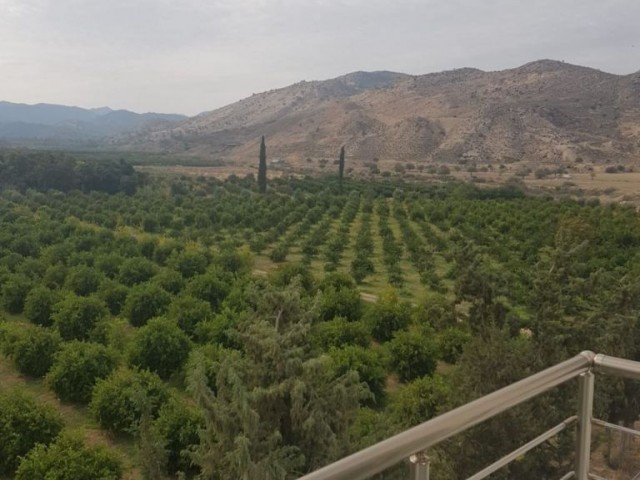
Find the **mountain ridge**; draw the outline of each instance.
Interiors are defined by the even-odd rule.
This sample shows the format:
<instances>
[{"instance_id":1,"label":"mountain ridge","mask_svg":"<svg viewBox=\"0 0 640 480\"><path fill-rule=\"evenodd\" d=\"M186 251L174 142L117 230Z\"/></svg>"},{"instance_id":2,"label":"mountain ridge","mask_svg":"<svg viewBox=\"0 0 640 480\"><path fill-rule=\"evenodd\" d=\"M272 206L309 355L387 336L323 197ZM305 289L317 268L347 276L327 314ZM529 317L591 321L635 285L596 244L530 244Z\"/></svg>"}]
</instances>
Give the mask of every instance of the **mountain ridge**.
<instances>
[{"instance_id":1,"label":"mountain ridge","mask_svg":"<svg viewBox=\"0 0 640 480\"><path fill-rule=\"evenodd\" d=\"M167 151L231 162L253 162L259 137L266 134L271 155L294 162L310 159L333 159L341 144L347 145L347 155L357 161L370 162L376 159L417 162L466 160L486 163L519 160L548 163L581 160L595 163L640 161L640 74L618 75L554 60L542 59L511 69L489 72L470 67L420 75L411 75L394 72L354 72L328 80L303 82L253 95L221 108L205 112L168 128L153 129L142 135L126 135L112 142L113 147L136 150Z\"/></svg>"},{"instance_id":2,"label":"mountain ridge","mask_svg":"<svg viewBox=\"0 0 640 480\"><path fill-rule=\"evenodd\" d=\"M0 101L0 139L13 140L43 139L60 140L80 142L90 139L104 138L160 124L174 123L185 120L189 117L175 114L137 113L122 109L116 110L106 107L88 109L79 107L45 103L31 104Z\"/></svg>"}]
</instances>

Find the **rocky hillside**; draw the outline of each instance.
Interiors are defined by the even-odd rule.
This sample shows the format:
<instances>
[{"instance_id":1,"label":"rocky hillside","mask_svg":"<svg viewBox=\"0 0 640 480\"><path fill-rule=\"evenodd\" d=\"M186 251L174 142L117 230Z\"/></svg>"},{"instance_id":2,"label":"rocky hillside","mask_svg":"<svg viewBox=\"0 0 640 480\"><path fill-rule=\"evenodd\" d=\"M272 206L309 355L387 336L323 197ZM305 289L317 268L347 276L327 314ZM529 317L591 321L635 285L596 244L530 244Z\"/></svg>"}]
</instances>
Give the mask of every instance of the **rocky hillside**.
<instances>
[{"instance_id":1,"label":"rocky hillside","mask_svg":"<svg viewBox=\"0 0 640 480\"><path fill-rule=\"evenodd\" d=\"M202 114L175 126L119 138L115 144L128 149L185 153L207 158L242 162L255 160L259 137L266 134L270 156L292 162L336 157L340 145L345 144L350 158L367 162L374 159L417 162L466 160L481 163L519 160L545 163L567 161L632 163L640 160L640 73L621 76L550 60L542 60L513 69L495 72L466 69L416 76L387 72L358 72L327 81L305 82L255 95L223 108Z\"/></svg>"}]
</instances>

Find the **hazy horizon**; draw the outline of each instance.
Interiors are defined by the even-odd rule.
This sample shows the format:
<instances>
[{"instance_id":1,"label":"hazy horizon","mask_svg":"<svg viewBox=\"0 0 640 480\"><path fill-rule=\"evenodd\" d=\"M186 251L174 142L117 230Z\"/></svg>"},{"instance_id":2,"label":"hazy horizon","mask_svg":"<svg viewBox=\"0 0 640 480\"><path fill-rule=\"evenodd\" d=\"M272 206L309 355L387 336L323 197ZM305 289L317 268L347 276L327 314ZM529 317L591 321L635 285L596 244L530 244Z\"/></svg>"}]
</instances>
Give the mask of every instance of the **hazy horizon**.
<instances>
[{"instance_id":1,"label":"hazy horizon","mask_svg":"<svg viewBox=\"0 0 640 480\"><path fill-rule=\"evenodd\" d=\"M302 81L323 80L356 71L388 70L416 75L467 67L491 71L514 68L532 61L547 58L619 74L629 74L640 70L640 2L633 0L567 0L559 4L550 0L535 0L523 5L504 0L479 3L468 0L457 0L445 3L428 0L399 0L393 4L380 0L316 0L302 3L289 0L185 0L179 3L162 0L115 0L108 4L94 0L0 0L0 40L4 48L0 52L0 100L31 104L44 103L96 108L105 106L139 112L180 113L190 115L218 108L257 93Z\"/></svg>"}]
</instances>

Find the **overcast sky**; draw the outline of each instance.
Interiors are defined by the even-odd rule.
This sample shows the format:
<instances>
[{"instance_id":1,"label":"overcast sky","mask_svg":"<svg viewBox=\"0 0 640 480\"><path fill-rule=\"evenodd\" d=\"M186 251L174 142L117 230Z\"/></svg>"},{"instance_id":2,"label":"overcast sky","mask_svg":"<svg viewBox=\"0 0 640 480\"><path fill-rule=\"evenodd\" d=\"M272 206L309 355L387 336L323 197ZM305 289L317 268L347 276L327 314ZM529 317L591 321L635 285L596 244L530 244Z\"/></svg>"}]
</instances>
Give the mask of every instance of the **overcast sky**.
<instances>
[{"instance_id":1,"label":"overcast sky","mask_svg":"<svg viewBox=\"0 0 640 480\"><path fill-rule=\"evenodd\" d=\"M640 71L640 0L137 0L0 0L0 100L29 103L47 102L88 107L109 106L113 108L194 114L230 103L252 94L304 80L327 79L357 70L388 70L419 74L467 66L493 70L515 67L535 59L552 58L622 74Z\"/></svg>"}]
</instances>

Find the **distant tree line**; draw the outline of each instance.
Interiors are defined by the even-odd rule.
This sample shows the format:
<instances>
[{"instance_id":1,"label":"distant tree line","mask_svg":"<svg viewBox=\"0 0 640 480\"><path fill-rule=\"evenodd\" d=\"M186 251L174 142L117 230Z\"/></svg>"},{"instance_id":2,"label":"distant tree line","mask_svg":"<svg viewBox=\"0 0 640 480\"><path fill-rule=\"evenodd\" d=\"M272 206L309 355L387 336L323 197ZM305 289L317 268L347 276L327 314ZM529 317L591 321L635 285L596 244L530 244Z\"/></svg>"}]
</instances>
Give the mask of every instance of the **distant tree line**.
<instances>
[{"instance_id":1,"label":"distant tree line","mask_svg":"<svg viewBox=\"0 0 640 480\"><path fill-rule=\"evenodd\" d=\"M33 189L41 191L54 190L65 192L73 190L88 191L100 191L108 193L120 193L133 194L142 181L142 176L133 169L132 165L122 159L118 161L109 160L97 161L76 158L62 153L18 151L0 152L0 188L15 188L20 190Z\"/></svg>"}]
</instances>

